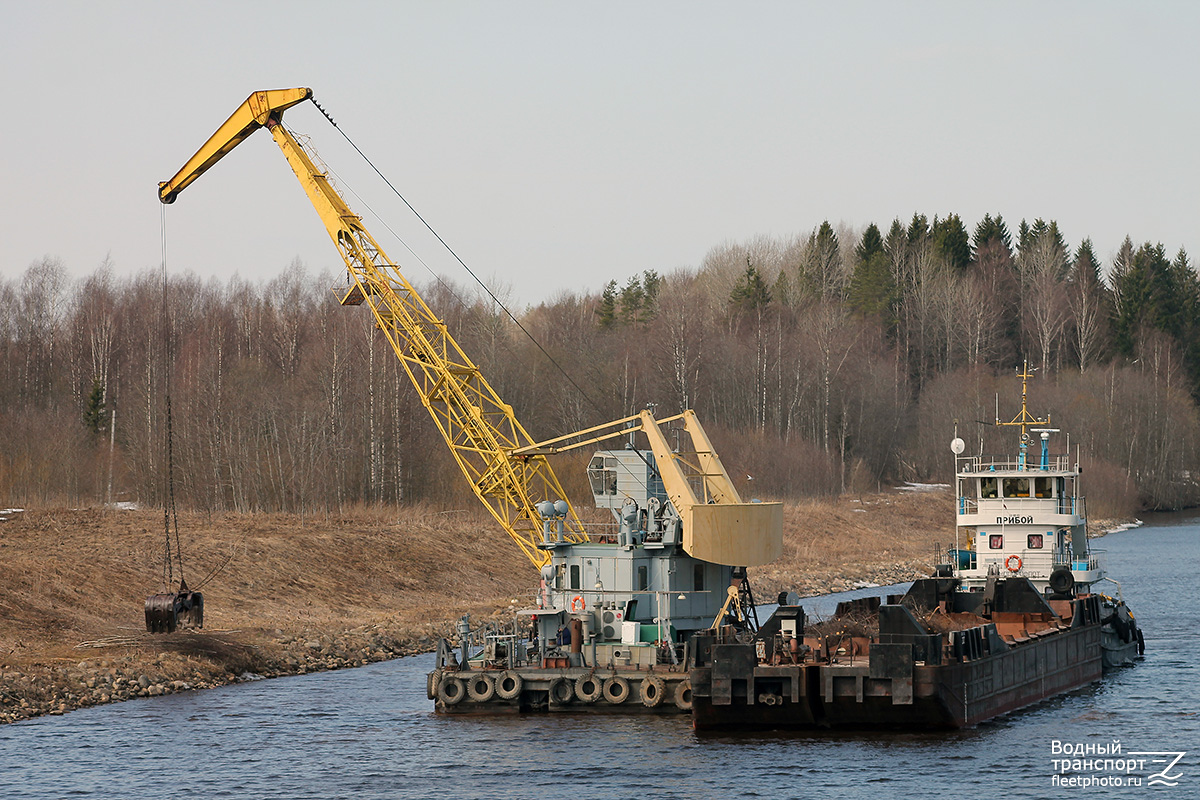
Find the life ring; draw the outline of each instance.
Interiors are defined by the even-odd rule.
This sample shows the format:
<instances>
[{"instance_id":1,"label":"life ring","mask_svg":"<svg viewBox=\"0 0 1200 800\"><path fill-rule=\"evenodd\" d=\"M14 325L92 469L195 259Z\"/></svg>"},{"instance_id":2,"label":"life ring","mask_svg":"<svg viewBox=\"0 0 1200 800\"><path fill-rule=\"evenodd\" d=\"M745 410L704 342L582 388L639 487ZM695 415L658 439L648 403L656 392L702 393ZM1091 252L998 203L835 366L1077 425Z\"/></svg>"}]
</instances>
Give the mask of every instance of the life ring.
<instances>
[{"instance_id":1,"label":"life ring","mask_svg":"<svg viewBox=\"0 0 1200 800\"><path fill-rule=\"evenodd\" d=\"M665 694L665 683L661 678L655 675L651 675L643 679L640 685L641 695L642 704L650 709L661 705Z\"/></svg>"},{"instance_id":2,"label":"life ring","mask_svg":"<svg viewBox=\"0 0 1200 800\"><path fill-rule=\"evenodd\" d=\"M495 684L491 677L485 674L480 674L471 677L467 682L466 686L467 694L473 702L480 703L484 703L489 701L495 696Z\"/></svg>"},{"instance_id":3,"label":"life ring","mask_svg":"<svg viewBox=\"0 0 1200 800\"><path fill-rule=\"evenodd\" d=\"M449 706L456 705L462 701L466 694L465 686L462 680L453 676L447 675L440 680L437 689L437 697L444 705Z\"/></svg>"},{"instance_id":4,"label":"life ring","mask_svg":"<svg viewBox=\"0 0 1200 800\"><path fill-rule=\"evenodd\" d=\"M574 689L570 680L566 678L557 678L551 683L549 691L549 700L552 705L566 705L570 703L574 696Z\"/></svg>"},{"instance_id":5,"label":"life ring","mask_svg":"<svg viewBox=\"0 0 1200 800\"><path fill-rule=\"evenodd\" d=\"M628 683L624 678L617 676L613 676L605 681L603 685L603 695L605 700L614 705L619 705L625 702L628 698L630 694L630 688Z\"/></svg>"},{"instance_id":6,"label":"life ring","mask_svg":"<svg viewBox=\"0 0 1200 800\"><path fill-rule=\"evenodd\" d=\"M676 707L683 711L690 711L693 705L692 690L690 679L685 679L675 685L673 696L673 701Z\"/></svg>"},{"instance_id":7,"label":"life ring","mask_svg":"<svg viewBox=\"0 0 1200 800\"><path fill-rule=\"evenodd\" d=\"M602 696L603 688L602 681L594 676L590 675L585 675L580 677L575 681L574 688L574 695L580 701L587 704L592 704Z\"/></svg>"},{"instance_id":8,"label":"life ring","mask_svg":"<svg viewBox=\"0 0 1200 800\"><path fill-rule=\"evenodd\" d=\"M496 679L495 688L497 696L504 700L512 700L517 698L521 694L523 687L523 679L521 675L512 671L505 671Z\"/></svg>"},{"instance_id":9,"label":"life ring","mask_svg":"<svg viewBox=\"0 0 1200 800\"><path fill-rule=\"evenodd\" d=\"M586 604L585 600L580 594L571 599L570 609L572 613L582 613L586 608Z\"/></svg>"},{"instance_id":10,"label":"life ring","mask_svg":"<svg viewBox=\"0 0 1200 800\"><path fill-rule=\"evenodd\" d=\"M1020 556L1014 554L1007 557L1005 561L1005 566L1008 571L1015 573L1021 570L1023 562ZM1014 559L1016 563L1015 568L1013 564Z\"/></svg>"}]
</instances>

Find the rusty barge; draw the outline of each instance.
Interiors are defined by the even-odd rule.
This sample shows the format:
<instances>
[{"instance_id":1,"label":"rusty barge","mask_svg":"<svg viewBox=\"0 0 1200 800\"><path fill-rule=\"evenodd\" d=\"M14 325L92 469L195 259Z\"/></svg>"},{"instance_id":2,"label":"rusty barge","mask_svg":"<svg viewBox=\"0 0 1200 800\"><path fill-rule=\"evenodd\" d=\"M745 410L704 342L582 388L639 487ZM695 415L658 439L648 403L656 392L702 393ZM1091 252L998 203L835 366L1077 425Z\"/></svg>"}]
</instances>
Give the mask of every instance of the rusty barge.
<instances>
[{"instance_id":1,"label":"rusty barge","mask_svg":"<svg viewBox=\"0 0 1200 800\"><path fill-rule=\"evenodd\" d=\"M1130 664L1144 652L1144 636L1120 594L1120 585L1107 576L1102 553L1090 547L1079 484L1081 469L1069 456L1049 453L1050 419L1033 417L1026 408L1027 368L1023 371L1021 412L1011 421L995 424L1021 428L1016 456L964 455L965 443L956 436L950 446L956 457L957 518L955 546L940 551L934 576L916 581L906 594L841 603L832 619L809 624L802 606L784 603L749 640L743 632L716 629L695 637L690 672L695 727L700 730L746 727L785 728L958 728L970 726L1100 680L1103 671ZM1030 433L1039 434L1040 453L1029 453ZM1105 582L1115 585L1114 596L1098 591Z\"/></svg>"},{"instance_id":2,"label":"rusty barge","mask_svg":"<svg viewBox=\"0 0 1200 800\"><path fill-rule=\"evenodd\" d=\"M999 578L983 593L959 592L956 579L929 578L917 581L907 593L883 603L844 603L832 620L821 626L807 626L801 606L781 606L749 643L715 634L698 637L692 670L693 718L697 730L743 727L792 728L846 727L859 728L963 728L1099 680L1102 674L1100 600L1095 595L1047 601L1026 577Z\"/></svg>"}]
</instances>

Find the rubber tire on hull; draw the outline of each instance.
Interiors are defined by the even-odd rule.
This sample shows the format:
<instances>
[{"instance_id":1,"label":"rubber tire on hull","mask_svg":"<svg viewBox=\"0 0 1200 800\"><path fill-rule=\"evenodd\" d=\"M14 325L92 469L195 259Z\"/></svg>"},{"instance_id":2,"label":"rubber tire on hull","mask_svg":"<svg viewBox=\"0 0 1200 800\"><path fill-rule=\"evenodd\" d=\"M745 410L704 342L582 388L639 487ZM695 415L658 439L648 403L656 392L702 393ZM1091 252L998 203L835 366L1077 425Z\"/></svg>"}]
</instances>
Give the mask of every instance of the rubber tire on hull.
<instances>
[{"instance_id":1,"label":"rubber tire on hull","mask_svg":"<svg viewBox=\"0 0 1200 800\"><path fill-rule=\"evenodd\" d=\"M452 676L443 676L438 684L437 691L437 699L447 706L452 706L456 705L462 701L466 695L466 688L464 682L459 678Z\"/></svg>"},{"instance_id":2,"label":"rubber tire on hull","mask_svg":"<svg viewBox=\"0 0 1200 800\"><path fill-rule=\"evenodd\" d=\"M555 679L551 684L549 690L549 701L551 705L558 706L569 705L574 697L574 690L572 682L569 679L560 677Z\"/></svg>"},{"instance_id":3,"label":"rubber tire on hull","mask_svg":"<svg viewBox=\"0 0 1200 800\"><path fill-rule=\"evenodd\" d=\"M495 694L495 683L491 677L485 674L479 674L469 678L466 685L468 697L474 702L479 703L485 703L491 700Z\"/></svg>"},{"instance_id":4,"label":"rubber tire on hull","mask_svg":"<svg viewBox=\"0 0 1200 800\"><path fill-rule=\"evenodd\" d=\"M437 690L443 674L442 668L438 668L427 675L427 699L432 700L437 699Z\"/></svg>"},{"instance_id":5,"label":"rubber tire on hull","mask_svg":"<svg viewBox=\"0 0 1200 800\"><path fill-rule=\"evenodd\" d=\"M651 675L643 679L640 685L641 697L642 704L649 708L654 708L660 705L663 701L666 692L664 681L659 676Z\"/></svg>"},{"instance_id":6,"label":"rubber tire on hull","mask_svg":"<svg viewBox=\"0 0 1200 800\"><path fill-rule=\"evenodd\" d=\"M690 679L685 679L675 685L673 693L673 701L676 707L684 711L690 711L693 706L692 689Z\"/></svg>"},{"instance_id":7,"label":"rubber tire on hull","mask_svg":"<svg viewBox=\"0 0 1200 800\"><path fill-rule=\"evenodd\" d=\"M605 700L612 705L618 705L622 704L629 698L630 692L630 688L628 682L624 678L617 676L613 676L604 681L603 686L603 695Z\"/></svg>"},{"instance_id":8,"label":"rubber tire on hull","mask_svg":"<svg viewBox=\"0 0 1200 800\"><path fill-rule=\"evenodd\" d=\"M587 704L591 704L595 702L602 696L603 690L603 685L602 680L592 675L585 675L580 677L575 681L574 688L574 695L580 701Z\"/></svg>"},{"instance_id":9,"label":"rubber tire on hull","mask_svg":"<svg viewBox=\"0 0 1200 800\"><path fill-rule=\"evenodd\" d=\"M505 671L498 676L495 683L496 695L504 700L513 700L520 696L523 689L524 681L521 675L512 671Z\"/></svg>"}]
</instances>

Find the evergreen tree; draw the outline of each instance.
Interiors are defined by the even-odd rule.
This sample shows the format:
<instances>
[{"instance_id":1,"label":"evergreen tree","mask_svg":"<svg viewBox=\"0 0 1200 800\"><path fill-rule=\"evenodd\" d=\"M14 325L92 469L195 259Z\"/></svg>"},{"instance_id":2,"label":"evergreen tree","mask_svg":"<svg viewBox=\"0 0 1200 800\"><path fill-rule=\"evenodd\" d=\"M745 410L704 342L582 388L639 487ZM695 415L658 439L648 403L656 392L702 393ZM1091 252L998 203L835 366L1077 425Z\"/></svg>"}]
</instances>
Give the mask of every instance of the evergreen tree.
<instances>
[{"instance_id":1,"label":"evergreen tree","mask_svg":"<svg viewBox=\"0 0 1200 800\"><path fill-rule=\"evenodd\" d=\"M955 269L963 269L971 263L972 254L969 235L959 216L955 214L951 214L944 220L935 219L931 227L931 237L935 252L941 255L949 266Z\"/></svg>"},{"instance_id":2,"label":"evergreen tree","mask_svg":"<svg viewBox=\"0 0 1200 800\"><path fill-rule=\"evenodd\" d=\"M824 221L815 233L810 236L801 262L801 275L810 294L824 301L841 296L845 288L846 278L838 237L828 221Z\"/></svg>"},{"instance_id":3,"label":"evergreen tree","mask_svg":"<svg viewBox=\"0 0 1200 800\"><path fill-rule=\"evenodd\" d=\"M1090 239L1085 237L1077 250L1067 281L1067 298L1072 316L1072 342L1081 372L1095 363L1107 348L1108 320L1111 315L1111 303L1101 277L1100 266Z\"/></svg>"},{"instance_id":4,"label":"evergreen tree","mask_svg":"<svg viewBox=\"0 0 1200 800\"><path fill-rule=\"evenodd\" d=\"M893 324L893 309L897 299L897 288L892 274L890 258L885 250L882 237L876 225L870 224L855 250L856 258L848 293L848 305L859 314L865 316L880 316L889 329Z\"/></svg>"},{"instance_id":5,"label":"evergreen tree","mask_svg":"<svg viewBox=\"0 0 1200 800\"><path fill-rule=\"evenodd\" d=\"M744 313L756 312L763 309L770 303L772 298L770 290L758 270L750 261L748 256L746 270L736 283L730 297L730 303L737 312Z\"/></svg>"},{"instance_id":6,"label":"evergreen tree","mask_svg":"<svg viewBox=\"0 0 1200 800\"><path fill-rule=\"evenodd\" d=\"M662 277L654 270L644 270L642 274L642 283L643 299L641 313L638 321L649 322L657 314L657 299L662 283Z\"/></svg>"},{"instance_id":7,"label":"evergreen tree","mask_svg":"<svg viewBox=\"0 0 1200 800\"><path fill-rule=\"evenodd\" d=\"M997 245L1002 247L1009 260L1013 257L1011 236L1001 215L997 214L994 218L989 214L985 214L984 218L976 226L973 238L973 249L977 255L986 249L994 249Z\"/></svg>"},{"instance_id":8,"label":"evergreen tree","mask_svg":"<svg viewBox=\"0 0 1200 800\"><path fill-rule=\"evenodd\" d=\"M772 297L782 306L790 307L796 302L795 291L792 281L788 276L786 269L781 269L771 290Z\"/></svg>"},{"instance_id":9,"label":"evergreen tree","mask_svg":"<svg viewBox=\"0 0 1200 800\"><path fill-rule=\"evenodd\" d=\"M1098 285L1102 283L1099 262L1095 255L1093 244L1090 238L1085 238L1077 249L1070 273L1070 281L1087 285Z\"/></svg>"},{"instance_id":10,"label":"evergreen tree","mask_svg":"<svg viewBox=\"0 0 1200 800\"><path fill-rule=\"evenodd\" d=\"M630 278L620 293L620 320L622 324L631 324L639 319L645 299L645 292L639 277L635 275Z\"/></svg>"},{"instance_id":11,"label":"evergreen tree","mask_svg":"<svg viewBox=\"0 0 1200 800\"><path fill-rule=\"evenodd\" d=\"M610 280L602 292L600 302L596 311L600 327L606 329L611 328L617 323L617 285L615 280Z\"/></svg>"},{"instance_id":12,"label":"evergreen tree","mask_svg":"<svg viewBox=\"0 0 1200 800\"><path fill-rule=\"evenodd\" d=\"M108 419L109 415L106 406L104 388L100 380L95 378L87 400L84 415L84 426L93 434L98 435L106 431L108 427Z\"/></svg>"},{"instance_id":13,"label":"evergreen tree","mask_svg":"<svg viewBox=\"0 0 1200 800\"><path fill-rule=\"evenodd\" d=\"M864 232L858 244L855 249L855 256L859 262L865 262L869 260L872 255L884 253L884 243L879 228L872 222Z\"/></svg>"},{"instance_id":14,"label":"evergreen tree","mask_svg":"<svg viewBox=\"0 0 1200 800\"><path fill-rule=\"evenodd\" d=\"M1128 267L1123 266L1119 274L1114 268L1114 293L1120 297L1120 302L1114 312L1114 342L1119 352L1127 356L1134 355L1139 329L1143 327L1157 329L1173 335L1178 335L1181 320L1172 282L1171 263L1166 259L1164 246L1146 242L1133 254Z\"/></svg>"},{"instance_id":15,"label":"evergreen tree","mask_svg":"<svg viewBox=\"0 0 1200 800\"><path fill-rule=\"evenodd\" d=\"M915 212L913 218L908 227L906 232L907 240L910 245L914 245L925 239L929 236L929 225L926 216Z\"/></svg>"}]
</instances>

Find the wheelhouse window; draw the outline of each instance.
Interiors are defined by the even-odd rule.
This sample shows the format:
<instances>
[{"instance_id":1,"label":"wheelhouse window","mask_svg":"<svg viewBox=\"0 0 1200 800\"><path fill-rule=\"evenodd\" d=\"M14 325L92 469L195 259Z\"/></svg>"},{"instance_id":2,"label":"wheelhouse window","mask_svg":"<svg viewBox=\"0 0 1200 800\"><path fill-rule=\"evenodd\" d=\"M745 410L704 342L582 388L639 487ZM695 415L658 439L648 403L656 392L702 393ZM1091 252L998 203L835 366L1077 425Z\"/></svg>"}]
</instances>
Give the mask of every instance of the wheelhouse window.
<instances>
[{"instance_id":1,"label":"wheelhouse window","mask_svg":"<svg viewBox=\"0 0 1200 800\"><path fill-rule=\"evenodd\" d=\"M1028 498L1030 495L1030 483L1028 478L1019 478L1014 477L1003 479L1003 493L1005 498Z\"/></svg>"},{"instance_id":2,"label":"wheelhouse window","mask_svg":"<svg viewBox=\"0 0 1200 800\"><path fill-rule=\"evenodd\" d=\"M995 499L998 495L998 482L996 477L983 477L980 482L980 497L984 499Z\"/></svg>"},{"instance_id":3,"label":"wheelhouse window","mask_svg":"<svg viewBox=\"0 0 1200 800\"><path fill-rule=\"evenodd\" d=\"M1044 539L1042 534L1030 534L1027 538L1027 549L1042 549L1044 546Z\"/></svg>"},{"instance_id":4,"label":"wheelhouse window","mask_svg":"<svg viewBox=\"0 0 1200 800\"><path fill-rule=\"evenodd\" d=\"M1053 479L1049 477L1038 477L1034 479L1034 494L1036 498L1049 498L1053 496L1052 491L1052 483Z\"/></svg>"},{"instance_id":5,"label":"wheelhouse window","mask_svg":"<svg viewBox=\"0 0 1200 800\"><path fill-rule=\"evenodd\" d=\"M992 534L989 538L989 548L995 550L1003 549L1003 535L999 534Z\"/></svg>"}]
</instances>

